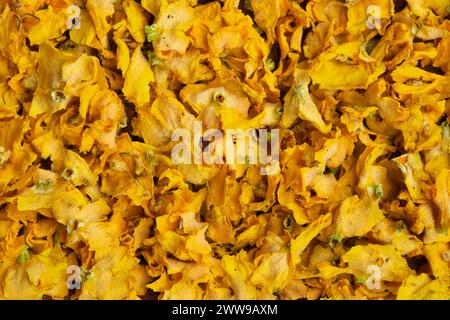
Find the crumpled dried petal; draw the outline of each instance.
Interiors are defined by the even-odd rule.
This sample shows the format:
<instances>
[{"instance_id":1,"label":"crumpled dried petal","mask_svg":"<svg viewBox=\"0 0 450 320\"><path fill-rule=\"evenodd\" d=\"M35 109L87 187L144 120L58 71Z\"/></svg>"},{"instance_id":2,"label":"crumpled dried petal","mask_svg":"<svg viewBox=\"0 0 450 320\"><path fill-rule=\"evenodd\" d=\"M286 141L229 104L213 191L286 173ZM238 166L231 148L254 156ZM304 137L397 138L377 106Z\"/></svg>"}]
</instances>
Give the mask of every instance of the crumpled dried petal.
<instances>
[{"instance_id":1,"label":"crumpled dried petal","mask_svg":"<svg viewBox=\"0 0 450 320\"><path fill-rule=\"evenodd\" d=\"M292 299L449 299L450 157L450 37L448 0L329 0L208 0L86 0L16 0L0 2L0 299L257 299L261 300ZM80 287L73 289L69 282L78 274ZM238 132L246 132L246 142L238 138ZM268 163L259 163L266 150ZM243 152L240 143L245 142L250 150ZM232 159L230 147L240 159ZM253 144L258 140L267 146Z\"/></svg>"}]
</instances>

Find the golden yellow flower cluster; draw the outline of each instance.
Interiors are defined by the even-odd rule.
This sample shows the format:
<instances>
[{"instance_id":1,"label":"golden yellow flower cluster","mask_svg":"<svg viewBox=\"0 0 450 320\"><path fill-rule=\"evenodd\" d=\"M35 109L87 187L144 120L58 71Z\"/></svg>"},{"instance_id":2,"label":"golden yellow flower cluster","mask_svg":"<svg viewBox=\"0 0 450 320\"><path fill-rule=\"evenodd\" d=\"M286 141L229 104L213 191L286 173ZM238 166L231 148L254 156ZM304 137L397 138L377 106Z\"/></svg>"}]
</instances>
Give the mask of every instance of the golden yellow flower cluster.
<instances>
[{"instance_id":1,"label":"golden yellow flower cluster","mask_svg":"<svg viewBox=\"0 0 450 320\"><path fill-rule=\"evenodd\" d=\"M1 0L0 5L0 299L450 299L450 164L450 0L91 0ZM205 129L280 129L279 173L262 176L259 164L179 164L172 162L171 151L176 143L170 139L175 129L191 130L198 120Z\"/></svg>"}]
</instances>

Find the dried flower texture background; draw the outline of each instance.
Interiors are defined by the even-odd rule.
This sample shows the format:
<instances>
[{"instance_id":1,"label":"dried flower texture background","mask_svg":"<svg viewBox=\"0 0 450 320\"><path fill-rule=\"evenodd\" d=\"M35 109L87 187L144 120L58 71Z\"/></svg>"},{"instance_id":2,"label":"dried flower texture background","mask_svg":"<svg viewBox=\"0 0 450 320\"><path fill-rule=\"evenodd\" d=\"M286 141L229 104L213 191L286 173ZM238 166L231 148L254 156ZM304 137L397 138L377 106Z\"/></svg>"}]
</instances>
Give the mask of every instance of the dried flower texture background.
<instances>
[{"instance_id":1,"label":"dried flower texture background","mask_svg":"<svg viewBox=\"0 0 450 320\"><path fill-rule=\"evenodd\" d=\"M220 1L174 0L1 0L0 11L0 297L8 299L320 299L449 299L450 149L450 0L309 0L234 0ZM263 177L257 165L173 164L171 133L178 128L190 129L198 119L205 128L280 128L280 173Z\"/></svg>"}]
</instances>

